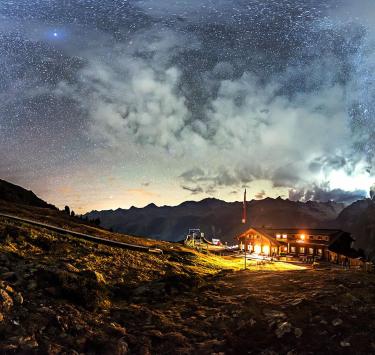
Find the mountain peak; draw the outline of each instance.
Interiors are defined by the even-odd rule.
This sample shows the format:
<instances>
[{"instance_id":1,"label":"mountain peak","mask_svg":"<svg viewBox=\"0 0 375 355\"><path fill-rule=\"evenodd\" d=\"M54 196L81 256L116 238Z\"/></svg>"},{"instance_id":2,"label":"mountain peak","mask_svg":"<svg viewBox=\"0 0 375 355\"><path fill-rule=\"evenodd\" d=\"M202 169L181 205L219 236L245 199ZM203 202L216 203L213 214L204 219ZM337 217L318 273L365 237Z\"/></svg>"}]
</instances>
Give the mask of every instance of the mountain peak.
<instances>
[{"instance_id":1,"label":"mountain peak","mask_svg":"<svg viewBox=\"0 0 375 355\"><path fill-rule=\"evenodd\" d=\"M24 189L22 187L0 179L0 199L13 203L31 206L45 208L51 208L56 209L56 207L44 201L35 195L32 191Z\"/></svg>"}]
</instances>

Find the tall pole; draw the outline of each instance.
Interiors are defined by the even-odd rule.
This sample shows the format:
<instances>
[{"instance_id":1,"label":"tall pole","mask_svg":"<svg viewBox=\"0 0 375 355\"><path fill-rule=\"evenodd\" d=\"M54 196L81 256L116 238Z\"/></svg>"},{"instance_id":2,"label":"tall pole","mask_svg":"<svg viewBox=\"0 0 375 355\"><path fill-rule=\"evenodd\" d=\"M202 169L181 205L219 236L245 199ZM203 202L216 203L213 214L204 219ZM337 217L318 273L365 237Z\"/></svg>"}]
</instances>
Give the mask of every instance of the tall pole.
<instances>
[{"instance_id":1,"label":"tall pole","mask_svg":"<svg viewBox=\"0 0 375 355\"><path fill-rule=\"evenodd\" d=\"M245 224L246 224L246 219L247 215L246 210L246 189L245 187L244 195L243 206L242 223ZM246 263L247 265L247 244L245 241L244 246L245 246L244 261L244 265L245 271L247 267Z\"/></svg>"},{"instance_id":2,"label":"tall pole","mask_svg":"<svg viewBox=\"0 0 375 355\"><path fill-rule=\"evenodd\" d=\"M244 267L246 271L247 266L246 263L247 262L246 258L247 260L246 255L247 251L246 250L247 246L245 243L245 248L244 263Z\"/></svg>"},{"instance_id":3,"label":"tall pole","mask_svg":"<svg viewBox=\"0 0 375 355\"><path fill-rule=\"evenodd\" d=\"M243 208L242 223L245 224L246 224L247 213L246 212L246 187L244 193Z\"/></svg>"}]
</instances>

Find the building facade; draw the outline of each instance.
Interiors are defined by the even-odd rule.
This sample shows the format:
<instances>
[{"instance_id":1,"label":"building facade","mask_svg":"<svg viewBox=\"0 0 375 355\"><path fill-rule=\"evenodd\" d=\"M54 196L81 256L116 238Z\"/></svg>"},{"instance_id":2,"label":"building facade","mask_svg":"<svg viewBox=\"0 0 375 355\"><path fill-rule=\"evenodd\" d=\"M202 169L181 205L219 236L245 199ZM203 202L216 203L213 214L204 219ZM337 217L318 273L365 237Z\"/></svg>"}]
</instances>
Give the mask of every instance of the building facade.
<instances>
[{"instance_id":1,"label":"building facade","mask_svg":"<svg viewBox=\"0 0 375 355\"><path fill-rule=\"evenodd\" d=\"M241 250L246 250L247 252L259 254L267 256L286 256L298 258L308 258L332 261L339 255L344 255L349 252L353 252L351 245L354 240L349 233L335 229L304 229L278 228L278 229L251 227L237 237L238 243Z\"/></svg>"}]
</instances>

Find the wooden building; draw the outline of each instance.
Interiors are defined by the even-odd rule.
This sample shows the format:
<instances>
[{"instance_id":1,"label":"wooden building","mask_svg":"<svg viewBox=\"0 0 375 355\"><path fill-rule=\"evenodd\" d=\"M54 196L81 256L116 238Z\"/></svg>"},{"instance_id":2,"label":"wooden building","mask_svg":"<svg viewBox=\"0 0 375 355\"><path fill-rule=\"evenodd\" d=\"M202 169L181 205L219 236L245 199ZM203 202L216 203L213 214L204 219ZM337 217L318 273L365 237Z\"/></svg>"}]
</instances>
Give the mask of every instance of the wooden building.
<instances>
[{"instance_id":1,"label":"wooden building","mask_svg":"<svg viewBox=\"0 0 375 355\"><path fill-rule=\"evenodd\" d=\"M265 228L251 227L237 237L238 242L241 250L245 249L251 253L261 254L267 256L283 256L304 259L318 259L336 262L340 262L346 258L353 258L358 256L352 246L353 239L350 233L335 229L320 229L276 228Z\"/></svg>"}]
</instances>

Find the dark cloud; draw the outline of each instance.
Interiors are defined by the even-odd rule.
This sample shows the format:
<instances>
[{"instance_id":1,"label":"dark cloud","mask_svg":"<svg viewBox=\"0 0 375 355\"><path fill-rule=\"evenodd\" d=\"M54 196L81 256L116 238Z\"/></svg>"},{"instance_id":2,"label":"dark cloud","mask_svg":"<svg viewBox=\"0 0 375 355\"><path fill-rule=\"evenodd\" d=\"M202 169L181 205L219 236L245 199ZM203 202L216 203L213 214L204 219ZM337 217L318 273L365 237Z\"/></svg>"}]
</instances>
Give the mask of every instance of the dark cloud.
<instances>
[{"instance_id":1,"label":"dark cloud","mask_svg":"<svg viewBox=\"0 0 375 355\"><path fill-rule=\"evenodd\" d=\"M259 192L255 195L256 200L257 199L264 199L262 198L266 197L266 192L263 190Z\"/></svg>"},{"instance_id":2,"label":"dark cloud","mask_svg":"<svg viewBox=\"0 0 375 355\"><path fill-rule=\"evenodd\" d=\"M190 169L182 173L179 177L183 179L184 181L189 182L193 182L197 181L202 177L205 175L204 171L200 168L195 167L195 168Z\"/></svg>"},{"instance_id":3,"label":"dark cloud","mask_svg":"<svg viewBox=\"0 0 375 355\"><path fill-rule=\"evenodd\" d=\"M190 192L191 192L192 195L194 195L198 194L203 193L203 189L199 186L194 187L190 187L182 185L182 189L186 190Z\"/></svg>"},{"instance_id":4,"label":"dark cloud","mask_svg":"<svg viewBox=\"0 0 375 355\"><path fill-rule=\"evenodd\" d=\"M274 187L286 187L295 186L301 179L300 172L299 172L297 167L292 164L288 164L290 165L280 167L280 168L276 169L271 179L273 183Z\"/></svg>"},{"instance_id":5,"label":"dark cloud","mask_svg":"<svg viewBox=\"0 0 375 355\"><path fill-rule=\"evenodd\" d=\"M230 170L222 166L214 170L207 172L200 168L193 168L188 170L184 172L179 176L184 182L188 183L192 183L199 184L205 187L205 192L211 195L216 192L217 188L236 187L243 185L255 179L255 175L260 172L255 168L253 173L249 168L244 168L240 167Z\"/></svg>"}]
</instances>

